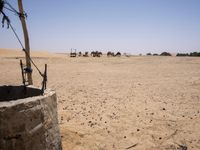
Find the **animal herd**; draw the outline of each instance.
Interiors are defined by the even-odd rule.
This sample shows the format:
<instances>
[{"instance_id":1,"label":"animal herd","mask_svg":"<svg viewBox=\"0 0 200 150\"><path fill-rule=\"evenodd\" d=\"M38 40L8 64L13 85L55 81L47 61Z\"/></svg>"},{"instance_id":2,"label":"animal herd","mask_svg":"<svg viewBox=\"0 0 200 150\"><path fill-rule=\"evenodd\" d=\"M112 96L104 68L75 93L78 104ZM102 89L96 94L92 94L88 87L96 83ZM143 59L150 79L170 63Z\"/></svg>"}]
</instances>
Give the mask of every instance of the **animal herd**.
<instances>
[{"instance_id":1,"label":"animal herd","mask_svg":"<svg viewBox=\"0 0 200 150\"><path fill-rule=\"evenodd\" d=\"M88 56L95 57L100 57L104 54L102 52L98 51L92 51L89 55L89 52L83 52L85 53L79 52L77 54L76 49L73 53L71 49L70 56L71 57L78 57L76 56L81 57L90 57ZM108 57L119 57L122 55L120 54L122 53L118 52L115 54L114 52L108 51L107 54Z\"/></svg>"},{"instance_id":2,"label":"animal herd","mask_svg":"<svg viewBox=\"0 0 200 150\"><path fill-rule=\"evenodd\" d=\"M93 51L89 53L88 51L87 51L83 53L81 51L77 53L76 50L77 49L74 49L74 53L71 49L70 56L71 57L90 57L88 56L95 57L100 57L104 54L102 52L98 51ZM200 52L190 52L192 53L187 54L189 53L177 53L176 57L177 56L181 56L196 57L200 57ZM147 53L146 56L171 56L173 55L168 52L162 52L161 54L153 53L155 54ZM122 55L120 52L116 52L116 53L109 51L108 51L106 55L108 56L106 57L121 57ZM130 57L132 55L124 53L123 55L126 56L126 57ZM139 56L142 56L142 54L139 54Z\"/></svg>"}]
</instances>

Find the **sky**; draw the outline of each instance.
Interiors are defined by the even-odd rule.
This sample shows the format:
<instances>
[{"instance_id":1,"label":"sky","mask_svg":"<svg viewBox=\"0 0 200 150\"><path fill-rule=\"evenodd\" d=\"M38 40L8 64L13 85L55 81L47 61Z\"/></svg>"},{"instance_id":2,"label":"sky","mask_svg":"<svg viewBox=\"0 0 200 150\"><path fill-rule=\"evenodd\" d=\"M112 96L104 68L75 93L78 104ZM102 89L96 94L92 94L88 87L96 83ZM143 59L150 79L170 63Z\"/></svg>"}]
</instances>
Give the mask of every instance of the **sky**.
<instances>
[{"instance_id":1,"label":"sky","mask_svg":"<svg viewBox=\"0 0 200 150\"><path fill-rule=\"evenodd\" d=\"M164 51L173 53L180 52L185 52L200 51L200 0L58 0L60 1L52 0L24 0L23 2L25 11L28 15L27 22L30 40L31 50L48 50L54 52L69 52L71 48L77 49L77 51L88 51L97 50L105 52L110 51L117 51L138 54L140 53L145 54L149 52L154 53L160 53ZM10 29L0 28L0 48L18 49L22 49ZM6 11L16 32L19 34L21 40L23 41L22 30L20 22L17 16L10 12ZM17 9L18 7L17 0L6 0ZM1 14L0 19L3 19Z\"/></svg>"}]
</instances>

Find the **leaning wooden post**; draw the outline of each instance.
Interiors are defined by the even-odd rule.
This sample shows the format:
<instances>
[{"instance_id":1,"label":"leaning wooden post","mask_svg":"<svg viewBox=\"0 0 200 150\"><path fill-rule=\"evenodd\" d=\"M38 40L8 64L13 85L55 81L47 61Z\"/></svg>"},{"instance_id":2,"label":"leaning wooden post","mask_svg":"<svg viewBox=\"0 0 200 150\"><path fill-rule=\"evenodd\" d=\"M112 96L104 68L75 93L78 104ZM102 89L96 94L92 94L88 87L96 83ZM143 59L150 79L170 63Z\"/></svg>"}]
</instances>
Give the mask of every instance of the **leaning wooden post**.
<instances>
[{"instance_id":1,"label":"leaning wooden post","mask_svg":"<svg viewBox=\"0 0 200 150\"><path fill-rule=\"evenodd\" d=\"M25 51L26 59L26 66L31 69L30 55L30 51L29 38L28 32L26 24L24 11L23 8L22 0L18 0L19 16L19 17L21 21L23 32L24 36L25 48L26 53ZM32 77L32 72L28 72L27 74L28 80L29 85L32 85L33 84Z\"/></svg>"}]
</instances>

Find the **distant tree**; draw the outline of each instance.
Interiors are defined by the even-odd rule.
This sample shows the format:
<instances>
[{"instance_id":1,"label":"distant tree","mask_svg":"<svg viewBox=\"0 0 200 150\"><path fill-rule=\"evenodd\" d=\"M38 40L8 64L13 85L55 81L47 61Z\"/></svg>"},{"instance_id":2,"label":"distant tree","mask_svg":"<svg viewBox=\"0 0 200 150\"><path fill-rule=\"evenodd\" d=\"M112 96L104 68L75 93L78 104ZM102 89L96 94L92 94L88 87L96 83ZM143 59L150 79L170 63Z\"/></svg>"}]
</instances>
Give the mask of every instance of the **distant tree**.
<instances>
[{"instance_id":1,"label":"distant tree","mask_svg":"<svg viewBox=\"0 0 200 150\"><path fill-rule=\"evenodd\" d=\"M154 53L153 56L158 56L158 54L156 53Z\"/></svg>"},{"instance_id":2,"label":"distant tree","mask_svg":"<svg viewBox=\"0 0 200 150\"><path fill-rule=\"evenodd\" d=\"M177 53L176 57L177 55L177 57L182 56L189 56L189 54L187 53Z\"/></svg>"},{"instance_id":3,"label":"distant tree","mask_svg":"<svg viewBox=\"0 0 200 150\"><path fill-rule=\"evenodd\" d=\"M163 52L159 55L162 56L173 56L169 53L167 52Z\"/></svg>"},{"instance_id":4,"label":"distant tree","mask_svg":"<svg viewBox=\"0 0 200 150\"><path fill-rule=\"evenodd\" d=\"M192 54L191 52L189 56L194 57L200 57L200 52L192 52Z\"/></svg>"},{"instance_id":5,"label":"distant tree","mask_svg":"<svg viewBox=\"0 0 200 150\"><path fill-rule=\"evenodd\" d=\"M149 56L153 55L150 53L145 54L148 56Z\"/></svg>"},{"instance_id":6,"label":"distant tree","mask_svg":"<svg viewBox=\"0 0 200 150\"><path fill-rule=\"evenodd\" d=\"M200 57L200 52L191 52L190 54L186 53L177 53L176 57L177 56L178 57L183 56L196 57Z\"/></svg>"}]
</instances>

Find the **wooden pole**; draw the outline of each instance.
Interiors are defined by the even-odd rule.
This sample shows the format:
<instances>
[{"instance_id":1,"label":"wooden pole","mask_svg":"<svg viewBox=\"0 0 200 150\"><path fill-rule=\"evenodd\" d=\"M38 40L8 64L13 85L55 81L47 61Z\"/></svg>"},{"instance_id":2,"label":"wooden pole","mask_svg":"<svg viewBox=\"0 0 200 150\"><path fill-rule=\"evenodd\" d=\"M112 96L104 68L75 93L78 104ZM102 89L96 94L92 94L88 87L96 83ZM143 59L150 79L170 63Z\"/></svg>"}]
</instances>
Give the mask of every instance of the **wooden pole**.
<instances>
[{"instance_id":1,"label":"wooden pole","mask_svg":"<svg viewBox=\"0 0 200 150\"><path fill-rule=\"evenodd\" d=\"M26 59L26 66L31 69L31 63L29 57L30 59L30 52L29 37L28 32L26 24L24 12L23 7L22 0L18 0L18 5L20 16L19 15L22 26L24 36L25 48L26 53L25 51ZM28 73L27 72L28 81L29 85L32 85L33 84L32 77L32 72Z\"/></svg>"}]
</instances>

